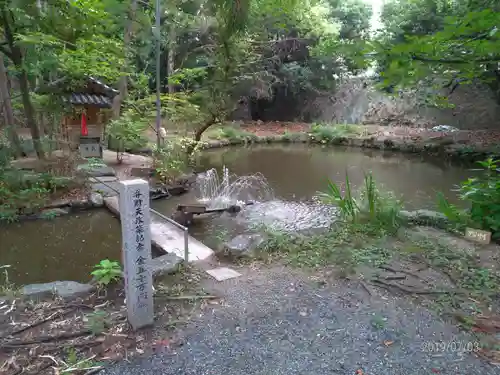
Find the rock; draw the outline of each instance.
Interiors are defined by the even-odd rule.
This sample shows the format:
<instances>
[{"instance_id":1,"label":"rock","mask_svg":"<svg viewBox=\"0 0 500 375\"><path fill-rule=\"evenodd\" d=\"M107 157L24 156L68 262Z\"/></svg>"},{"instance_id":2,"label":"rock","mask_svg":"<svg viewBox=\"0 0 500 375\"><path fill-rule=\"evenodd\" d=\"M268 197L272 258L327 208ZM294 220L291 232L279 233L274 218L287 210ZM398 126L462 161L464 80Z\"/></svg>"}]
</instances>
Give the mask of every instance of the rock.
<instances>
[{"instance_id":1,"label":"rock","mask_svg":"<svg viewBox=\"0 0 500 375\"><path fill-rule=\"evenodd\" d=\"M443 214L439 212L434 211L425 209L413 211L401 211L400 216L404 221L409 222L414 224L418 224L434 226L441 228L445 228L449 223L448 218Z\"/></svg>"},{"instance_id":2,"label":"rock","mask_svg":"<svg viewBox=\"0 0 500 375\"><path fill-rule=\"evenodd\" d=\"M181 185L191 185L195 183L197 178L197 175L194 173L188 173L190 174L185 174L180 176L175 179L175 183Z\"/></svg>"},{"instance_id":3,"label":"rock","mask_svg":"<svg viewBox=\"0 0 500 375\"><path fill-rule=\"evenodd\" d=\"M151 268L153 277L160 277L164 275L173 273L177 272L179 264L184 260L174 254L170 253L152 259L151 263Z\"/></svg>"},{"instance_id":4,"label":"rock","mask_svg":"<svg viewBox=\"0 0 500 375\"><path fill-rule=\"evenodd\" d=\"M38 299L49 298L55 295L60 297L69 299L78 297L80 295L89 293L94 290L95 287L89 284L84 284L73 281L55 281L55 282L39 284L31 284L24 286L21 290L22 295L26 297L34 298Z\"/></svg>"},{"instance_id":5,"label":"rock","mask_svg":"<svg viewBox=\"0 0 500 375\"><path fill-rule=\"evenodd\" d=\"M48 208L50 209L45 209L40 212L37 216L37 218L42 219L46 219L60 216L68 214L69 212L68 210L60 208Z\"/></svg>"},{"instance_id":6,"label":"rock","mask_svg":"<svg viewBox=\"0 0 500 375\"><path fill-rule=\"evenodd\" d=\"M153 177L156 173L156 172L153 168L147 167L134 167L130 169L130 174L135 177L149 178Z\"/></svg>"},{"instance_id":7,"label":"rock","mask_svg":"<svg viewBox=\"0 0 500 375\"><path fill-rule=\"evenodd\" d=\"M118 195L118 192L120 188L119 181L116 177L112 176L104 176L102 177L92 177L88 180L91 185L92 191L97 192L106 197Z\"/></svg>"},{"instance_id":8,"label":"rock","mask_svg":"<svg viewBox=\"0 0 500 375\"><path fill-rule=\"evenodd\" d=\"M74 199L76 200L72 200L70 204L71 209L76 210L84 210L89 208L92 207L92 202L87 199Z\"/></svg>"},{"instance_id":9,"label":"rock","mask_svg":"<svg viewBox=\"0 0 500 375\"><path fill-rule=\"evenodd\" d=\"M114 176L116 175L114 169L104 164L82 164L77 166L77 171L84 175L88 176L97 177L110 176Z\"/></svg>"},{"instance_id":10,"label":"rock","mask_svg":"<svg viewBox=\"0 0 500 375\"><path fill-rule=\"evenodd\" d=\"M102 207L104 204L104 200L103 196L100 193L96 192L91 192L89 196L89 200L95 208L96 207Z\"/></svg>"},{"instance_id":11,"label":"rock","mask_svg":"<svg viewBox=\"0 0 500 375\"><path fill-rule=\"evenodd\" d=\"M439 126L433 126L435 127L431 128L431 131L440 132L454 132L459 131L459 129L455 127L448 125L437 125Z\"/></svg>"},{"instance_id":12,"label":"rock","mask_svg":"<svg viewBox=\"0 0 500 375\"><path fill-rule=\"evenodd\" d=\"M264 235L260 234L242 234L235 237L225 244L220 252L231 257L237 258L244 257L252 257L256 255L255 252L258 248L266 239Z\"/></svg>"},{"instance_id":13,"label":"rock","mask_svg":"<svg viewBox=\"0 0 500 375\"><path fill-rule=\"evenodd\" d=\"M432 227L420 226L409 228L404 228L398 232L398 235L401 239L408 238L416 243L424 241L436 244L467 254L473 254L476 250L476 245L463 238L439 229Z\"/></svg>"}]
</instances>

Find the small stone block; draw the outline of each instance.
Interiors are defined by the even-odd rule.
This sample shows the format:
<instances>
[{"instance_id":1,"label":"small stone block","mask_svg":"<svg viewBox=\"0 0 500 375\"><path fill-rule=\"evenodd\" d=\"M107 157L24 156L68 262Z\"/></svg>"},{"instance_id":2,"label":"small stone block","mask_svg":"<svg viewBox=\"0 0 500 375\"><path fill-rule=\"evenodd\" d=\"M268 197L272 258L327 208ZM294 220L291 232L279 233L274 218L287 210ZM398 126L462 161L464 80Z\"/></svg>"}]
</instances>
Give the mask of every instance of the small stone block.
<instances>
[{"instance_id":1,"label":"small stone block","mask_svg":"<svg viewBox=\"0 0 500 375\"><path fill-rule=\"evenodd\" d=\"M470 228L466 228L465 237L466 239L480 243L485 245L490 243L491 241L491 232L476 229Z\"/></svg>"},{"instance_id":2,"label":"small stone block","mask_svg":"<svg viewBox=\"0 0 500 375\"><path fill-rule=\"evenodd\" d=\"M213 277L218 281L222 281L234 278L241 276L241 274L236 271L229 268L223 267L219 268L213 269L212 270L208 270L207 273L211 275Z\"/></svg>"}]
</instances>

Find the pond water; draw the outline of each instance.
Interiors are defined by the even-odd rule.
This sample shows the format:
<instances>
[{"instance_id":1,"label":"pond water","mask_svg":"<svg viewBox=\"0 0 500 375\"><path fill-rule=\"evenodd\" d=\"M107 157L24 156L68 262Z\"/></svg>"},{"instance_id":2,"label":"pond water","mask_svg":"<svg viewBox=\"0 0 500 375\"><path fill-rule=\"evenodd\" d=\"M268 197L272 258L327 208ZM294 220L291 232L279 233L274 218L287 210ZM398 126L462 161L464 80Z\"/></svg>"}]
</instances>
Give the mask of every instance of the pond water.
<instances>
[{"instance_id":1,"label":"pond water","mask_svg":"<svg viewBox=\"0 0 500 375\"><path fill-rule=\"evenodd\" d=\"M314 203L313 197L326 186L327 177L338 183L344 182L346 170L355 189L363 183L364 172L372 171L378 185L403 197L406 208L434 208L436 193L442 190L453 202L457 202L455 194L450 191L455 185L472 174L466 168L406 155L354 149L314 147L294 144L290 145L261 145L248 148L230 148L207 151L201 157L201 172L215 167L222 175L222 167L226 165L231 174L238 176L261 174L273 192L272 200L247 207L235 217L224 214L197 221L189 231L196 237L212 247L218 246L222 240L246 231L254 225L263 224L285 230L306 230L328 225L334 216L334 210ZM12 282L20 284L47 282L57 280L72 280L86 282L94 265L103 259L120 260L120 222L105 210L96 210L45 221L41 220L0 226L0 265L10 264L9 275ZM194 203L197 195L193 191L178 198L153 202L152 207L169 216L179 203Z\"/></svg>"},{"instance_id":2,"label":"pond water","mask_svg":"<svg viewBox=\"0 0 500 375\"><path fill-rule=\"evenodd\" d=\"M107 258L115 260L121 260L121 247L120 222L106 210L102 209L89 211L47 220L28 221L20 223L8 224L0 226L0 265L9 265L8 274L10 281L16 284L23 284L49 282L57 280L73 280L87 283L91 278L90 273L94 265ZM4 280L2 274L0 280Z\"/></svg>"},{"instance_id":3,"label":"pond water","mask_svg":"<svg viewBox=\"0 0 500 375\"><path fill-rule=\"evenodd\" d=\"M403 154L359 149L319 147L293 144L291 145L260 145L247 148L230 148L207 151L202 155L200 172L215 167L222 176L222 166L227 167L231 174L238 176L261 174L274 192L274 199L269 202L248 207L235 217L231 217L227 214L215 216L209 220L200 220L190 229L192 234L210 246L215 246L221 236L225 237L246 231L249 226L263 224L281 229L301 230L330 225L332 219L332 211L313 203L318 191L325 190L328 178L337 183L343 183L347 171L354 190L362 186L365 172L372 172L375 180L381 189L389 191L402 198L406 209L418 209L422 208L435 209L437 192L441 191L454 203L460 203L452 189L461 181L471 176L472 172L466 168L438 160ZM170 215L180 202L189 203L196 199L195 193L191 192L176 200L157 201L152 205L160 211ZM253 197L246 195L242 200Z\"/></svg>"}]
</instances>

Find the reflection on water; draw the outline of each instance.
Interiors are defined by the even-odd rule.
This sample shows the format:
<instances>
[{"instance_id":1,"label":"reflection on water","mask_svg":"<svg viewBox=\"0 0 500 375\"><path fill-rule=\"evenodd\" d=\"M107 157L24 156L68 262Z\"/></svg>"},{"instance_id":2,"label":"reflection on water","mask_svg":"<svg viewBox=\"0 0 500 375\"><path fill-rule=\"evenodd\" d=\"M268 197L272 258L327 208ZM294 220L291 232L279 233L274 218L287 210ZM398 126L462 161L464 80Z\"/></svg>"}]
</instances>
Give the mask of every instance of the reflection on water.
<instances>
[{"instance_id":1,"label":"reflection on water","mask_svg":"<svg viewBox=\"0 0 500 375\"><path fill-rule=\"evenodd\" d=\"M214 150L205 153L202 158L202 171L213 167L220 168L225 164L230 172L240 176L260 173L267 179L277 198L298 201L311 199L317 191L325 190L327 177L338 183L343 183L347 171L352 184L359 188L363 183L364 173L371 171L378 185L404 198L405 206L409 208L431 208L435 206L436 192L441 191L453 201L457 201L455 194L450 191L454 186L471 175L471 171L457 166L432 163L410 155L358 149L316 147L294 144L292 145L269 145L246 148Z\"/></svg>"},{"instance_id":2,"label":"reflection on water","mask_svg":"<svg viewBox=\"0 0 500 375\"><path fill-rule=\"evenodd\" d=\"M0 226L0 264L10 264L9 277L12 282L22 284L48 282L59 280L72 280L88 283L93 266L103 259L121 260L121 249L120 222L104 209L85 212L75 215L71 215L59 217L52 220L41 220L10 224Z\"/></svg>"},{"instance_id":3,"label":"reflection on water","mask_svg":"<svg viewBox=\"0 0 500 375\"><path fill-rule=\"evenodd\" d=\"M436 192L441 191L454 203L459 203L455 193L450 191L460 182L470 176L473 172L458 166L448 165L435 160L426 161L417 156L368 150L340 148L326 148L295 144L291 145L260 145L249 148L232 148L207 151L201 157L201 171L217 168L221 174L224 165L229 169L230 173L238 176L263 175L276 196L273 201L247 207L238 216L216 215L210 220L199 220L190 230L192 234L210 246L215 244L218 233L234 234L243 232L253 225L263 224L279 229L308 229L312 227L323 227L331 222L334 213L311 202L316 193L325 189L327 177L337 183L343 183L347 171L355 191L363 186L365 172L372 172L379 187L392 192L398 197L402 198L406 209L435 208ZM193 192L175 200L154 202L155 208L169 215L180 202L186 203L193 202L196 198Z\"/></svg>"}]
</instances>

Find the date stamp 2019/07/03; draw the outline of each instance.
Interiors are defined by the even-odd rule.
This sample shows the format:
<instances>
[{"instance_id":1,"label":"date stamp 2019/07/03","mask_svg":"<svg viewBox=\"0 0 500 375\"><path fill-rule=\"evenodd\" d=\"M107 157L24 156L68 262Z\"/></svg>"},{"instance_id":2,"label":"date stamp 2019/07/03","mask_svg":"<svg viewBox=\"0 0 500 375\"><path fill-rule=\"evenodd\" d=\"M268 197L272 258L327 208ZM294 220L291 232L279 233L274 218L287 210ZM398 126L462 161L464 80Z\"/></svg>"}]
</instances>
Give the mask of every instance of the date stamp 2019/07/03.
<instances>
[{"instance_id":1,"label":"date stamp 2019/07/03","mask_svg":"<svg viewBox=\"0 0 500 375\"><path fill-rule=\"evenodd\" d=\"M480 346L479 342L467 341L427 341L422 344L421 348L423 352L432 353L457 352L476 352L480 350Z\"/></svg>"}]
</instances>

